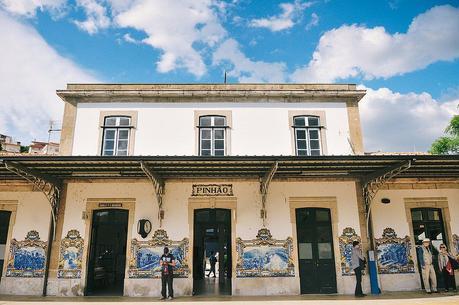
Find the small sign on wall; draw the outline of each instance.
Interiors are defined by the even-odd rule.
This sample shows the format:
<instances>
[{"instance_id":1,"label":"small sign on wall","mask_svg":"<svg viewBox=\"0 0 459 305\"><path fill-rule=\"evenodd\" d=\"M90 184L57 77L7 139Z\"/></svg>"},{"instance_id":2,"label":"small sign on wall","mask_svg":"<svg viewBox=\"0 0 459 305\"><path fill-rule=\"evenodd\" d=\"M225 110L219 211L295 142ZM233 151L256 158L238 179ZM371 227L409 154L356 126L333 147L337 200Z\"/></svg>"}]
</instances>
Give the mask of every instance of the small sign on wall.
<instances>
[{"instance_id":1,"label":"small sign on wall","mask_svg":"<svg viewBox=\"0 0 459 305\"><path fill-rule=\"evenodd\" d=\"M99 203L99 207L121 207L123 206L122 203Z\"/></svg>"},{"instance_id":2,"label":"small sign on wall","mask_svg":"<svg viewBox=\"0 0 459 305\"><path fill-rule=\"evenodd\" d=\"M193 184L192 189L192 196L233 196L233 193L232 184Z\"/></svg>"}]
</instances>

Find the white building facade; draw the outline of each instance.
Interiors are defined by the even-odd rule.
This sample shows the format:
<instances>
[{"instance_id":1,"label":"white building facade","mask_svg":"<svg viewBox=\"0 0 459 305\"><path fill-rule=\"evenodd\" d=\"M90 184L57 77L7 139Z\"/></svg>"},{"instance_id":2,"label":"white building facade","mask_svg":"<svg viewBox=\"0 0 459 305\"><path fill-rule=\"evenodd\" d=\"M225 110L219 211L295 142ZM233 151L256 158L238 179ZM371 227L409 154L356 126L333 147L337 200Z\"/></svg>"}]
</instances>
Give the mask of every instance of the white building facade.
<instances>
[{"instance_id":1,"label":"white building facade","mask_svg":"<svg viewBox=\"0 0 459 305\"><path fill-rule=\"evenodd\" d=\"M361 241L365 250L374 249L377 286L382 292L421 289L421 283L415 248L425 236L431 238L435 247L445 242L456 255L459 245L459 183L458 178L459 158L403 155L391 156L364 156L358 104L365 92L352 85L267 84L127 85L69 84L67 89L56 92L65 103L60 157L5 157L0 172L0 208L5 235L3 239L3 263L0 293L69 296L107 294L133 296L159 296L161 284L158 258L164 246L169 246L178 260L174 283L176 296L198 294L265 295L292 295L314 293L354 294L355 277L349 267L349 247L355 239ZM217 278L207 278L206 262L212 251L218 255ZM368 271L364 280L365 291L370 289Z\"/></svg>"}]
</instances>

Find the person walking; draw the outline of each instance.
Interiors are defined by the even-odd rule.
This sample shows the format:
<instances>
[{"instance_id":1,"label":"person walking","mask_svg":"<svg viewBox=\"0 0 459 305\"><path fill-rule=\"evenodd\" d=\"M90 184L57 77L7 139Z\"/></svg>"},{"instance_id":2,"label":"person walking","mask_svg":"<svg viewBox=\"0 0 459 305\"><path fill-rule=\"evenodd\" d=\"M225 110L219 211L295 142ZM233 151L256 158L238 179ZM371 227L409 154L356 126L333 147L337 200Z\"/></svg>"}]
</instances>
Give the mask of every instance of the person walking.
<instances>
[{"instance_id":1,"label":"person walking","mask_svg":"<svg viewBox=\"0 0 459 305\"><path fill-rule=\"evenodd\" d=\"M445 292L448 292L450 288L456 291L456 287L454 283L454 270L451 262L450 259L455 260L454 256L451 255L447 250L447 248L445 244L441 244L439 248L440 248L440 252L438 257L438 261L439 269L442 273L444 282Z\"/></svg>"},{"instance_id":2,"label":"person walking","mask_svg":"<svg viewBox=\"0 0 459 305\"><path fill-rule=\"evenodd\" d=\"M173 269L175 265L175 259L173 255L169 251L168 247L164 247L164 253L160 259L161 275L162 285L161 296L162 294L161 300L165 300L167 298L166 289L166 284L169 295L169 299L174 299L173 284Z\"/></svg>"},{"instance_id":3,"label":"person walking","mask_svg":"<svg viewBox=\"0 0 459 305\"><path fill-rule=\"evenodd\" d=\"M211 251L209 259L211 268L208 274L207 275L208 278L213 271L214 276L213 276L215 279L216 275L216 270L215 270L217 259L215 256L214 251Z\"/></svg>"},{"instance_id":4,"label":"person walking","mask_svg":"<svg viewBox=\"0 0 459 305\"><path fill-rule=\"evenodd\" d=\"M367 295L363 293L362 288L362 271L363 271L366 260L362 254L362 252L359 241L353 241L352 246L353 246L351 254L351 269L354 270L356 278L355 296L358 297L363 297Z\"/></svg>"},{"instance_id":5,"label":"person walking","mask_svg":"<svg viewBox=\"0 0 459 305\"><path fill-rule=\"evenodd\" d=\"M437 293L437 280L435 272L433 265L433 257L432 252L430 246L430 239L426 238L423 241L422 246L418 248L418 256L422 271L422 275L425 291L429 294L433 292Z\"/></svg>"}]
</instances>

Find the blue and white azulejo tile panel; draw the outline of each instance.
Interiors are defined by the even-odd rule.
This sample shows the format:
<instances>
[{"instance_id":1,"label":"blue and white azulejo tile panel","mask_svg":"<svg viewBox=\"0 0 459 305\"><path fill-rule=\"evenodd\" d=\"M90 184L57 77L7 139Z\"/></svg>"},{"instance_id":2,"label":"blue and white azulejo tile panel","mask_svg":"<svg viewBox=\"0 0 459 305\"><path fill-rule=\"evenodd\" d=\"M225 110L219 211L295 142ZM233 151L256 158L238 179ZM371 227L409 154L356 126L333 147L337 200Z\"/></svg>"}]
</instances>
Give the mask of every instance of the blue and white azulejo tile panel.
<instances>
[{"instance_id":1,"label":"blue and white azulejo tile panel","mask_svg":"<svg viewBox=\"0 0 459 305\"><path fill-rule=\"evenodd\" d=\"M381 238L375 239L377 256L378 268L380 274L414 273L414 262L411 256L411 246L410 239L407 235L405 238L398 238L393 228L385 228Z\"/></svg>"},{"instance_id":2,"label":"blue and white azulejo tile panel","mask_svg":"<svg viewBox=\"0 0 459 305\"><path fill-rule=\"evenodd\" d=\"M39 233L33 229L27 233L25 240L21 241L14 239L11 242L7 266L6 275L8 277L42 277L44 274L46 261L47 243L40 240Z\"/></svg>"},{"instance_id":3,"label":"blue and white azulejo tile panel","mask_svg":"<svg viewBox=\"0 0 459 305\"><path fill-rule=\"evenodd\" d=\"M174 277L178 277L185 278L189 276L188 256L189 242L187 237L180 241L169 240L166 230L159 229L154 232L152 239L147 241L140 241L134 238L131 242L131 256L129 264L129 278L161 278L161 270L159 262L165 246L169 248L176 261L176 264L174 268Z\"/></svg>"},{"instance_id":4,"label":"blue and white azulejo tile panel","mask_svg":"<svg viewBox=\"0 0 459 305\"><path fill-rule=\"evenodd\" d=\"M269 230L265 228L258 230L257 238L253 240L243 240L237 237L236 244L238 257L236 267L236 277L287 277L294 276L294 266L292 257L293 247L293 241L290 236L285 240L279 240L273 239Z\"/></svg>"},{"instance_id":5,"label":"blue and white azulejo tile panel","mask_svg":"<svg viewBox=\"0 0 459 305\"><path fill-rule=\"evenodd\" d=\"M65 238L61 242L60 251L60 255L57 278L72 278L74 279L81 278L82 263L84 242L83 237L82 239L78 230L70 230Z\"/></svg>"}]
</instances>

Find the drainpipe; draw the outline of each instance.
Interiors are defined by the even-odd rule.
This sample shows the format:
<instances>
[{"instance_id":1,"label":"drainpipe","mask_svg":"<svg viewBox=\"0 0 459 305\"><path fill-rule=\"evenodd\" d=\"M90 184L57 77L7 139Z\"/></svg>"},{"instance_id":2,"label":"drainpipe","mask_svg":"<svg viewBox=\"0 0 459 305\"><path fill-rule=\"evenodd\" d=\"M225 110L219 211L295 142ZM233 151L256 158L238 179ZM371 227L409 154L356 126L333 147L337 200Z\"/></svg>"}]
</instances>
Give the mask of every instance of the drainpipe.
<instances>
[{"instance_id":1,"label":"drainpipe","mask_svg":"<svg viewBox=\"0 0 459 305\"><path fill-rule=\"evenodd\" d=\"M53 241L55 237L53 233L54 231L54 221L52 213L51 212L50 220L49 233L48 238L48 242L47 257L45 267L44 280L42 296L46 296L47 294L48 281L49 273L50 261L51 257L52 247Z\"/></svg>"}]
</instances>

